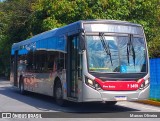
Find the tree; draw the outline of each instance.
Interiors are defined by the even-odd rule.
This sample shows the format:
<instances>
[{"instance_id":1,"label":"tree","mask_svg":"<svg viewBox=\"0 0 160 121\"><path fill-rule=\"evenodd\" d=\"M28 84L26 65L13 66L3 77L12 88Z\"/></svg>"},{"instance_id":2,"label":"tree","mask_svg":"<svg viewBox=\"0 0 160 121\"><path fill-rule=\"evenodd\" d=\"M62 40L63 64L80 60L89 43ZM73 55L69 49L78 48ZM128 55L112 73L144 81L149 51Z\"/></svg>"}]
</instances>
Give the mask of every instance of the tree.
<instances>
[{"instance_id":1,"label":"tree","mask_svg":"<svg viewBox=\"0 0 160 121\"><path fill-rule=\"evenodd\" d=\"M1 52L0 59L2 62L1 64L0 62L0 67L4 67L3 66L6 68L1 68L0 73L5 73L8 75L9 75L10 59L10 55L11 45L16 42L20 41L27 38L29 35L28 27L27 22L29 16L31 15L32 11L31 6L36 0L7 0L1 3L0 4L0 28L0 50Z\"/></svg>"},{"instance_id":2,"label":"tree","mask_svg":"<svg viewBox=\"0 0 160 121\"><path fill-rule=\"evenodd\" d=\"M153 1L147 0L7 0L0 3L0 49L1 53L5 53L0 56L0 60L2 60L2 63L0 63L0 68L1 66L5 67L5 70L8 70L9 66L9 59L10 49L12 44L26 39L42 32L55 28L60 27L65 25L79 20L94 19L110 19L123 20L132 22L140 24L144 27L144 31L145 31L149 49L150 57L160 57L160 52L156 50L160 47L159 37L160 29L160 4L159 0L151 0Z\"/></svg>"},{"instance_id":3,"label":"tree","mask_svg":"<svg viewBox=\"0 0 160 121\"><path fill-rule=\"evenodd\" d=\"M33 35L47 30L65 25L79 20L94 19L109 19L124 20L140 24L144 27L144 31L146 35L147 40L149 49L150 57L159 57L160 53L160 52L156 52L156 54L153 52L157 51L157 50L160 45L159 39L160 27L160 4L159 0L151 0L153 1L147 0L75 0L77 1L69 0L42 0L33 6L33 10L36 11L32 14L34 18L31 18L31 22L32 28L40 28L37 32L36 30L38 29L31 29L32 32L33 30Z\"/></svg>"}]
</instances>

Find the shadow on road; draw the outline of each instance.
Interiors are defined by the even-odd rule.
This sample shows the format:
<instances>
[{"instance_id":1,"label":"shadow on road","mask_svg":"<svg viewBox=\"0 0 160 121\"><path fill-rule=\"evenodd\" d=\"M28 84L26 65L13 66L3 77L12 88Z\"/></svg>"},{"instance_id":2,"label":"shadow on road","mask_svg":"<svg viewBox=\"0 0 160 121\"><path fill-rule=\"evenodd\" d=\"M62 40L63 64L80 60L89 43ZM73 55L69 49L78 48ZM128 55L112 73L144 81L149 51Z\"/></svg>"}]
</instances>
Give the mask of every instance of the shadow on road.
<instances>
[{"instance_id":1,"label":"shadow on road","mask_svg":"<svg viewBox=\"0 0 160 121\"><path fill-rule=\"evenodd\" d=\"M9 83L9 81L0 81L0 95L4 95L8 97L24 103L34 107L38 109L40 111L45 111L43 112L50 111L48 112L55 111L69 113L69 112L74 113L106 113L121 112L138 111L140 111L132 108L130 108L123 106L118 105L118 104L114 106L106 106L105 104L99 103L73 103L75 102L69 103L67 107L61 107L57 105L56 104L52 97L47 96L33 93L28 92L26 95L22 95L20 94L18 89L13 88Z\"/></svg>"}]
</instances>

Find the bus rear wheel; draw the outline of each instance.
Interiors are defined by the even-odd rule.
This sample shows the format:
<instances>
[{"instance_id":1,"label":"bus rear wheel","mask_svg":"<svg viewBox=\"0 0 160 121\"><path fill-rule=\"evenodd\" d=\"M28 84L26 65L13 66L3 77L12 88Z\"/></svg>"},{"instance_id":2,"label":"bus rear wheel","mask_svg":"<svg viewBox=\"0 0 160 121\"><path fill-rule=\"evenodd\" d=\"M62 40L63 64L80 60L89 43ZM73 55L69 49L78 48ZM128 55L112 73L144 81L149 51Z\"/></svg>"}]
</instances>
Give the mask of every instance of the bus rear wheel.
<instances>
[{"instance_id":1,"label":"bus rear wheel","mask_svg":"<svg viewBox=\"0 0 160 121\"><path fill-rule=\"evenodd\" d=\"M61 81L58 81L55 86L55 92L54 90L55 99L56 103L61 106L65 106L66 102L63 98L63 95L62 86L60 82Z\"/></svg>"},{"instance_id":2,"label":"bus rear wheel","mask_svg":"<svg viewBox=\"0 0 160 121\"><path fill-rule=\"evenodd\" d=\"M23 96L25 94L24 85L23 78L21 78L20 81L20 92Z\"/></svg>"}]
</instances>

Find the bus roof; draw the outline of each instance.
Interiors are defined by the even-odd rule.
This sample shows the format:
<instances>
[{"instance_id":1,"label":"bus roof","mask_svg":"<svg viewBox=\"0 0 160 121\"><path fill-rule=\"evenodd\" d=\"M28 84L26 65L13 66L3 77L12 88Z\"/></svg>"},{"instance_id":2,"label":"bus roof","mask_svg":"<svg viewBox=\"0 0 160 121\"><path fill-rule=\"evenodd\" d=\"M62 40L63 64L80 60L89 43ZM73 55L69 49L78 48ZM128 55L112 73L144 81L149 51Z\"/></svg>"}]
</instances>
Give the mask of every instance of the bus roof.
<instances>
[{"instance_id":1,"label":"bus roof","mask_svg":"<svg viewBox=\"0 0 160 121\"><path fill-rule=\"evenodd\" d=\"M17 50L21 49L20 48L20 46L26 45L32 43L33 43L40 40L45 40L45 39L57 36L59 37L63 35L69 35L73 33L73 32L77 33L76 32L80 31L83 27L82 23L90 24L94 23L92 24L99 24L97 23L106 24L114 24L123 25L136 26L141 27L141 25L132 23L126 21L114 20L81 20L73 23L60 28L57 28L44 32L34 36L33 37L17 43L15 43L12 45L12 49Z\"/></svg>"}]
</instances>

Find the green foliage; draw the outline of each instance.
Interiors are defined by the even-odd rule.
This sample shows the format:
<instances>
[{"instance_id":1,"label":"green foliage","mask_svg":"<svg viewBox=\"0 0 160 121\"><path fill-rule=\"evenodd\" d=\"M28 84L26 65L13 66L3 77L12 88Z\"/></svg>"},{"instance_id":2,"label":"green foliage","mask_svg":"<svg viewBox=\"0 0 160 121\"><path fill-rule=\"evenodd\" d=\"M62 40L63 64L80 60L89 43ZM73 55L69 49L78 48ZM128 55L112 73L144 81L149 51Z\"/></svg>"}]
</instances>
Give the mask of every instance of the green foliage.
<instances>
[{"instance_id":1,"label":"green foliage","mask_svg":"<svg viewBox=\"0 0 160 121\"><path fill-rule=\"evenodd\" d=\"M160 102L160 99L151 98L149 99L155 101Z\"/></svg>"},{"instance_id":2,"label":"green foliage","mask_svg":"<svg viewBox=\"0 0 160 121\"><path fill-rule=\"evenodd\" d=\"M15 42L21 41L42 32L68 24L79 20L94 19L109 19L124 20L132 22L141 24L144 28L144 29L148 43L149 51L151 57L159 57L160 53L158 50L160 46L159 38L160 28L160 4L159 0L101 0L7 0L4 2L0 3L0 53L5 53L0 55L0 67L7 68L9 67L9 56L11 45Z\"/></svg>"},{"instance_id":3,"label":"green foliage","mask_svg":"<svg viewBox=\"0 0 160 121\"><path fill-rule=\"evenodd\" d=\"M92 19L114 19L132 21L130 22L138 23L144 26L144 29L147 36L147 41L151 41L154 36L156 36L154 32L155 28L157 28L158 21L157 20L160 14L159 9L159 2L156 0L151 0L153 1L147 0L75 0L77 1L69 0L40 0L34 7L35 12L34 15L34 19L40 23L39 25L42 31L57 27L74 22L79 20Z\"/></svg>"},{"instance_id":4,"label":"green foliage","mask_svg":"<svg viewBox=\"0 0 160 121\"><path fill-rule=\"evenodd\" d=\"M11 45L15 42L17 42L27 38L29 36L29 32L27 28L28 24L27 25L28 18L31 14L31 2L36 1L34 0L6 0L5 2L1 3L0 4L0 42L0 74L4 74L8 76L9 76L10 60L10 55Z\"/></svg>"}]
</instances>

